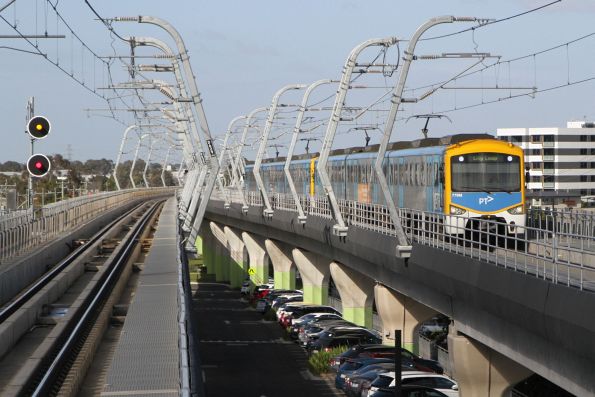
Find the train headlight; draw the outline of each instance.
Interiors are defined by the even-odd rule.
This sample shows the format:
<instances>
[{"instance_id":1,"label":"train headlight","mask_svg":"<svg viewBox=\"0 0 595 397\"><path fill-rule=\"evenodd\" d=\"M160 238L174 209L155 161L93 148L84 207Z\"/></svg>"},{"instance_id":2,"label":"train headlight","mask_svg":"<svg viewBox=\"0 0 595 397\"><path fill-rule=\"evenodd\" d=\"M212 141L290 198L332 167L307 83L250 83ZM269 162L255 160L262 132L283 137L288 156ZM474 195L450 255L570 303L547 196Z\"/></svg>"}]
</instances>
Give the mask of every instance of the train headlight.
<instances>
[{"instance_id":1,"label":"train headlight","mask_svg":"<svg viewBox=\"0 0 595 397\"><path fill-rule=\"evenodd\" d=\"M507 210L508 212L509 213L513 215L519 215L524 213L524 207L522 204L515 207L511 208Z\"/></svg>"},{"instance_id":2,"label":"train headlight","mask_svg":"<svg viewBox=\"0 0 595 397\"><path fill-rule=\"evenodd\" d=\"M451 205L450 208L450 214L453 215L462 215L466 213L467 211L461 208L454 206Z\"/></svg>"}]
</instances>

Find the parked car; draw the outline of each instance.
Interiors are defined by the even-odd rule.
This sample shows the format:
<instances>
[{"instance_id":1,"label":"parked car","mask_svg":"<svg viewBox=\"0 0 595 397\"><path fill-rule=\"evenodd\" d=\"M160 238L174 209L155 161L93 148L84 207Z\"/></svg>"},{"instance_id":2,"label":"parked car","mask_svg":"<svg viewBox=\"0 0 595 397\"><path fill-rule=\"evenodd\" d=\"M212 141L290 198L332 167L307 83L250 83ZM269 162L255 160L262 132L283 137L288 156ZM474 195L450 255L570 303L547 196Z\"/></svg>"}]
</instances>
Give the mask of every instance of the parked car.
<instances>
[{"instance_id":1,"label":"parked car","mask_svg":"<svg viewBox=\"0 0 595 397\"><path fill-rule=\"evenodd\" d=\"M250 294L250 290L252 285L252 282L249 280L247 280L243 282L241 287L240 292L242 295L246 295Z\"/></svg>"},{"instance_id":2,"label":"parked car","mask_svg":"<svg viewBox=\"0 0 595 397\"><path fill-rule=\"evenodd\" d=\"M362 333L353 333L355 334L350 334L321 339L310 345L308 349L308 353L309 355L323 351L327 352L338 347L348 347L363 343L377 343L379 339L375 336Z\"/></svg>"},{"instance_id":3,"label":"parked car","mask_svg":"<svg viewBox=\"0 0 595 397\"><path fill-rule=\"evenodd\" d=\"M269 310L271 306L272 301L277 297L284 294L295 293L300 293L302 292L297 290L281 289L268 289L266 295L261 298L257 300L256 307L256 311L263 313Z\"/></svg>"},{"instance_id":4,"label":"parked car","mask_svg":"<svg viewBox=\"0 0 595 397\"><path fill-rule=\"evenodd\" d=\"M394 362L389 363L383 363L371 364L361 368L346 376L343 390L348 397L361 397L369 389L371 384L380 374L393 371L395 367ZM404 365L401 368L402 371L409 371L413 369Z\"/></svg>"},{"instance_id":5,"label":"parked car","mask_svg":"<svg viewBox=\"0 0 595 397\"><path fill-rule=\"evenodd\" d=\"M342 346L353 346L359 344L376 344L381 342L381 338L363 327L358 330L357 329L349 330L336 330L331 333L326 333L322 335L308 346L306 347L310 353L315 353L323 350L328 351L335 347Z\"/></svg>"},{"instance_id":6,"label":"parked car","mask_svg":"<svg viewBox=\"0 0 595 397\"><path fill-rule=\"evenodd\" d=\"M331 360L331 370L337 371L341 364L342 364L348 359L362 357L372 357L377 358L394 357L395 348L393 347L380 344L375 345L357 345L352 347L340 355L335 357Z\"/></svg>"},{"instance_id":7,"label":"parked car","mask_svg":"<svg viewBox=\"0 0 595 397\"><path fill-rule=\"evenodd\" d=\"M402 373L401 381L402 385L411 385L422 386L437 390L438 391L449 397L459 397L458 385L455 381L443 375L417 371L406 371ZM372 383L367 397L376 397L376 391L381 388L391 387L395 386L395 372L387 372L378 376Z\"/></svg>"},{"instance_id":8,"label":"parked car","mask_svg":"<svg viewBox=\"0 0 595 397\"><path fill-rule=\"evenodd\" d=\"M435 333L444 332L448 332L448 327L450 323L450 319L446 316L442 315L438 315L433 317L429 320L422 323L419 330L420 334L421 334L427 337Z\"/></svg>"},{"instance_id":9,"label":"parked car","mask_svg":"<svg viewBox=\"0 0 595 397\"><path fill-rule=\"evenodd\" d=\"M293 293L288 293L279 295L273 298L273 299L270 306L273 310L277 310L279 307L285 303L290 302L296 301L303 300L303 293L299 292L291 292Z\"/></svg>"},{"instance_id":10,"label":"parked car","mask_svg":"<svg viewBox=\"0 0 595 397\"><path fill-rule=\"evenodd\" d=\"M393 374L394 372L394 360L383 358L364 357L360 358L351 358L345 361L339 368L335 377L335 388L342 390L345 382L346 377L347 377L363 367L369 366L367 365L384 363L393 365Z\"/></svg>"},{"instance_id":11,"label":"parked car","mask_svg":"<svg viewBox=\"0 0 595 397\"><path fill-rule=\"evenodd\" d=\"M297 339L301 331L307 326L318 321L325 320L343 320L339 314L322 312L315 312L313 313L309 313L293 321L291 326L289 329L289 336L293 339Z\"/></svg>"},{"instance_id":12,"label":"parked car","mask_svg":"<svg viewBox=\"0 0 595 397\"><path fill-rule=\"evenodd\" d=\"M276 314L277 319L281 324L282 319L285 314L286 310L289 311L293 309L295 307L299 306L308 305L307 304L303 302L303 298L302 296L302 301L299 301L287 302L283 304L277 309Z\"/></svg>"},{"instance_id":13,"label":"parked car","mask_svg":"<svg viewBox=\"0 0 595 397\"><path fill-rule=\"evenodd\" d=\"M323 331L330 329L335 326L351 326L361 328L355 324L343 319L330 320L323 320L312 323L304 328L300 333L298 337L300 344L304 347L306 347L318 338Z\"/></svg>"},{"instance_id":14,"label":"parked car","mask_svg":"<svg viewBox=\"0 0 595 397\"><path fill-rule=\"evenodd\" d=\"M409 385L403 385L401 388L401 397L448 397L447 395L441 392L434 389L428 388L423 386ZM395 393L395 387L389 387L387 388L381 388L375 392L374 397L394 397ZM362 397L371 397L371 394L363 394Z\"/></svg>"},{"instance_id":15,"label":"parked car","mask_svg":"<svg viewBox=\"0 0 595 397\"><path fill-rule=\"evenodd\" d=\"M294 307L290 310L286 310L285 317L284 315L282 324L284 327L288 327L292 325L294 319L298 319L304 315L315 312L324 312L333 313L338 315L341 313L334 308L330 306L314 305L305 305L303 306Z\"/></svg>"},{"instance_id":16,"label":"parked car","mask_svg":"<svg viewBox=\"0 0 595 397\"><path fill-rule=\"evenodd\" d=\"M286 303L293 302L302 302L303 300L303 294L301 293L292 293L288 294L285 294L277 296L279 297L274 298L270 306L275 311L284 304Z\"/></svg>"}]
</instances>

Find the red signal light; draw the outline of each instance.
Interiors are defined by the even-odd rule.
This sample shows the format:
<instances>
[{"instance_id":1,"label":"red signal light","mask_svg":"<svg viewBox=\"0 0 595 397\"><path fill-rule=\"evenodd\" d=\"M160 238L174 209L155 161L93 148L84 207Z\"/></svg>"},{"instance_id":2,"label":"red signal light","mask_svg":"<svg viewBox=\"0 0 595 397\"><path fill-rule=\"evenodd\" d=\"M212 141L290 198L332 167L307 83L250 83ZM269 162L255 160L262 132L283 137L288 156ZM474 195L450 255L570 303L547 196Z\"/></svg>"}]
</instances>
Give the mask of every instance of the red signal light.
<instances>
[{"instance_id":1,"label":"red signal light","mask_svg":"<svg viewBox=\"0 0 595 397\"><path fill-rule=\"evenodd\" d=\"M27 164L27 168L31 176L38 177L42 177L47 174L50 170L51 166L50 160L46 156L42 154L34 154L28 159Z\"/></svg>"}]
</instances>

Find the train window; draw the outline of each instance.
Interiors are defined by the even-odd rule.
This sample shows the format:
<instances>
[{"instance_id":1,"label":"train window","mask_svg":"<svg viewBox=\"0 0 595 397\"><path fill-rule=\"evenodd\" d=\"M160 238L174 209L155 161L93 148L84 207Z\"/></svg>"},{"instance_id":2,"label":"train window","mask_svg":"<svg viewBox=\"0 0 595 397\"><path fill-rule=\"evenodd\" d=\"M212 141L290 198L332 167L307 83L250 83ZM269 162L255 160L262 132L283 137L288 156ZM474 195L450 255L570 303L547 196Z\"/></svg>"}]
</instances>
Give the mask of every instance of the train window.
<instances>
[{"instance_id":1,"label":"train window","mask_svg":"<svg viewBox=\"0 0 595 397\"><path fill-rule=\"evenodd\" d=\"M475 191L500 191L511 192L520 190L520 160L518 156L513 156L501 153L472 153L451 158L451 175L452 191L456 192Z\"/></svg>"}]
</instances>

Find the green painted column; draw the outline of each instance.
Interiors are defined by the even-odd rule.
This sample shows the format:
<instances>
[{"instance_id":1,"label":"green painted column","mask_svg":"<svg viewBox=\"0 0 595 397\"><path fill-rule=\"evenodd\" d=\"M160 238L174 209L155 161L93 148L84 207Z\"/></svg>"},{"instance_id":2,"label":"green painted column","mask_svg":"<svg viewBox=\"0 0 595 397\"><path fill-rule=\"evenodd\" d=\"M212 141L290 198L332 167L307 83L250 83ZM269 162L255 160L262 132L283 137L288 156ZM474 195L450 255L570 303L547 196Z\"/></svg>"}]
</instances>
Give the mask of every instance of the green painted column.
<instances>
[{"instance_id":1,"label":"green painted column","mask_svg":"<svg viewBox=\"0 0 595 397\"><path fill-rule=\"evenodd\" d=\"M347 307L343 306L343 317L348 321L350 321L358 325L363 326L367 328L371 328L373 323L373 314L372 307Z\"/></svg>"},{"instance_id":2,"label":"green painted column","mask_svg":"<svg viewBox=\"0 0 595 397\"><path fill-rule=\"evenodd\" d=\"M206 267L207 271L207 274L215 274L215 250L211 241L205 243L202 248L203 248L203 263Z\"/></svg>"},{"instance_id":3,"label":"green painted column","mask_svg":"<svg viewBox=\"0 0 595 397\"><path fill-rule=\"evenodd\" d=\"M230 258L229 267L230 272L229 279L231 288L240 288L244 279L244 265L243 261L238 263L234 258Z\"/></svg>"},{"instance_id":4,"label":"green painted column","mask_svg":"<svg viewBox=\"0 0 595 397\"><path fill-rule=\"evenodd\" d=\"M296 270L292 269L288 271L274 271L274 289L295 289L296 285L295 271Z\"/></svg>"},{"instance_id":5,"label":"green painted column","mask_svg":"<svg viewBox=\"0 0 595 397\"><path fill-rule=\"evenodd\" d=\"M325 284L324 286L320 285L305 284L303 285L304 297L304 301L314 303L312 304L328 305L328 288Z\"/></svg>"},{"instance_id":6,"label":"green painted column","mask_svg":"<svg viewBox=\"0 0 595 397\"><path fill-rule=\"evenodd\" d=\"M330 263L330 273L340 295L343 308L343 317L348 320L367 328L372 328L373 324L372 317L372 309L374 298L374 291L375 281L337 262Z\"/></svg>"},{"instance_id":7,"label":"green painted column","mask_svg":"<svg viewBox=\"0 0 595 397\"><path fill-rule=\"evenodd\" d=\"M203 256L203 238L199 235L196 240L195 242L195 246L198 255Z\"/></svg>"},{"instance_id":8,"label":"green painted column","mask_svg":"<svg viewBox=\"0 0 595 397\"><path fill-rule=\"evenodd\" d=\"M258 266L259 265L250 265L249 270L250 278L251 282L255 285L260 285L264 284L268 281L268 277L269 276L265 277L265 269L268 270L268 268L262 265Z\"/></svg>"},{"instance_id":9,"label":"green painted column","mask_svg":"<svg viewBox=\"0 0 595 397\"><path fill-rule=\"evenodd\" d=\"M249 257L249 265L248 272L251 282L255 285L267 284L269 271L266 252L263 241L259 237L243 231L241 235Z\"/></svg>"},{"instance_id":10,"label":"green painted column","mask_svg":"<svg viewBox=\"0 0 595 397\"><path fill-rule=\"evenodd\" d=\"M225 225L224 229L227 241L227 246L229 253L229 279L231 288L240 288L247 274L246 265L244 262L244 255L245 245L239 233Z\"/></svg>"},{"instance_id":11,"label":"green painted column","mask_svg":"<svg viewBox=\"0 0 595 397\"><path fill-rule=\"evenodd\" d=\"M223 248L221 244L217 241L215 252L215 279L216 282L223 282L228 280L225 277L224 271L223 266L224 268L224 259Z\"/></svg>"},{"instance_id":12,"label":"green painted column","mask_svg":"<svg viewBox=\"0 0 595 397\"><path fill-rule=\"evenodd\" d=\"M209 222L213 237L213 242L215 247L214 254L214 265L215 281L220 282L229 281L229 256L227 248L227 239L224 230L219 227L215 222Z\"/></svg>"},{"instance_id":13,"label":"green painted column","mask_svg":"<svg viewBox=\"0 0 595 397\"><path fill-rule=\"evenodd\" d=\"M295 267L291 255L291 248L284 244L274 240L266 239L265 242L265 247L273 265L274 285L275 289L295 289L296 284L295 275Z\"/></svg>"},{"instance_id":14,"label":"green painted column","mask_svg":"<svg viewBox=\"0 0 595 397\"><path fill-rule=\"evenodd\" d=\"M296 248L292 250L292 256L300 273L303 285L304 297L304 302L316 304L328 304L328 285L330 277L329 267L330 261L328 258L300 249Z\"/></svg>"}]
</instances>

